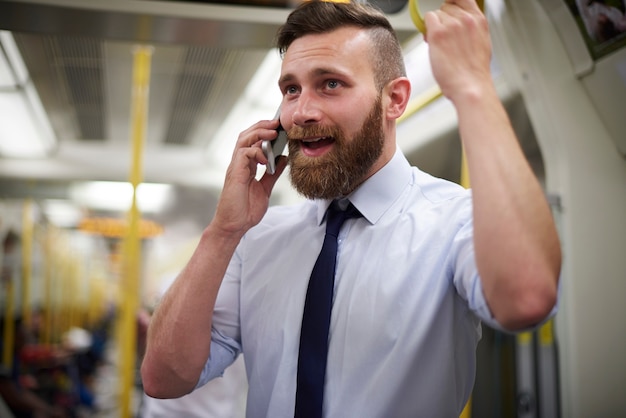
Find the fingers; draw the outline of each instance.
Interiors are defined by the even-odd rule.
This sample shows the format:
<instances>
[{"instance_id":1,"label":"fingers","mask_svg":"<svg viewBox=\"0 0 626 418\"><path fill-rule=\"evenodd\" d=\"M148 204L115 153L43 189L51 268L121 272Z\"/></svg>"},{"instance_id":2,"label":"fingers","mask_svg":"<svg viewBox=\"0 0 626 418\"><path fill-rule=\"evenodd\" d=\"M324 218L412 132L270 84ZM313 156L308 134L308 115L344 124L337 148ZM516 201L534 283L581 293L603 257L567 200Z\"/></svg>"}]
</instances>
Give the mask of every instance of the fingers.
<instances>
[{"instance_id":1,"label":"fingers","mask_svg":"<svg viewBox=\"0 0 626 418\"><path fill-rule=\"evenodd\" d=\"M278 121L261 121L244 131L239 135L231 161L227 170L214 221L224 230L243 233L259 222L267 210L272 189L277 180L287 164L286 157L281 157L277 162L277 169L274 175L264 174L261 179L257 180L258 164L266 164L267 160L261 148L261 141L275 139L277 134Z\"/></svg>"},{"instance_id":2,"label":"fingers","mask_svg":"<svg viewBox=\"0 0 626 418\"><path fill-rule=\"evenodd\" d=\"M478 18L484 17L484 16L476 0L446 0L438 10L427 12L424 17L425 22L430 32L430 27L435 28L440 25L447 25L456 22L466 25Z\"/></svg>"},{"instance_id":3,"label":"fingers","mask_svg":"<svg viewBox=\"0 0 626 418\"><path fill-rule=\"evenodd\" d=\"M275 140L278 135L276 129L279 123L277 120L265 120L257 123L241 133L238 138L233 154L229 172L235 178L239 178L239 181L249 181L256 178L257 168L257 164L268 165L268 158L262 150L262 141L268 141ZM277 168L281 168L281 171L276 170L275 176L266 175L271 177L277 179L287 163L285 156L284 160L276 161ZM278 162L282 162L282 166L278 167ZM268 190L271 190L271 186Z\"/></svg>"},{"instance_id":4,"label":"fingers","mask_svg":"<svg viewBox=\"0 0 626 418\"><path fill-rule=\"evenodd\" d=\"M470 12L481 12L477 0L445 0L442 8L450 6L455 6L462 10Z\"/></svg>"},{"instance_id":5,"label":"fingers","mask_svg":"<svg viewBox=\"0 0 626 418\"><path fill-rule=\"evenodd\" d=\"M474 0L446 0L439 10L428 13L425 17L427 28L430 61L433 73L444 95L453 102L456 98L462 98L471 93L475 86L491 84L490 68L491 44L487 20Z\"/></svg>"},{"instance_id":6,"label":"fingers","mask_svg":"<svg viewBox=\"0 0 626 418\"><path fill-rule=\"evenodd\" d=\"M256 146L260 147L260 141L274 139L277 135L276 130L279 124L279 120L265 120L257 123L240 133L235 148L235 152L241 148L246 148Z\"/></svg>"},{"instance_id":7,"label":"fingers","mask_svg":"<svg viewBox=\"0 0 626 418\"><path fill-rule=\"evenodd\" d=\"M427 33L432 35L425 39L427 41L434 36L433 33L441 33L443 32L456 33L463 38L477 34L482 34L488 31L486 18L480 9L475 0L448 0L437 10L429 12L423 18L428 29Z\"/></svg>"},{"instance_id":8,"label":"fingers","mask_svg":"<svg viewBox=\"0 0 626 418\"><path fill-rule=\"evenodd\" d=\"M276 129L280 123L276 120L264 120L257 123L240 133L233 151L232 157L231 166L248 167L250 172L256 173L256 164L267 164L267 159L261 149L262 145L262 141L271 140L275 139L277 135Z\"/></svg>"}]
</instances>

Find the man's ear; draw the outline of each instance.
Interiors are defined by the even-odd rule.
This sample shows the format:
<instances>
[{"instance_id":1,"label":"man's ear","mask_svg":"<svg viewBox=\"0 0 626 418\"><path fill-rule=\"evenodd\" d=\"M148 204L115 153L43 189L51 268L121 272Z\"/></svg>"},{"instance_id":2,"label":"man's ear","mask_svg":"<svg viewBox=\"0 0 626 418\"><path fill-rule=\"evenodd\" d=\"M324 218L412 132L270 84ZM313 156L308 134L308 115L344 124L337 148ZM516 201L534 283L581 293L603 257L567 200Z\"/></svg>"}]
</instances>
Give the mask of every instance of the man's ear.
<instances>
[{"instance_id":1,"label":"man's ear","mask_svg":"<svg viewBox=\"0 0 626 418\"><path fill-rule=\"evenodd\" d=\"M410 97L411 91L411 85L409 80L405 77L399 77L389 82L385 88L385 95L386 99L385 108L385 118L394 120L400 117L404 113Z\"/></svg>"}]
</instances>

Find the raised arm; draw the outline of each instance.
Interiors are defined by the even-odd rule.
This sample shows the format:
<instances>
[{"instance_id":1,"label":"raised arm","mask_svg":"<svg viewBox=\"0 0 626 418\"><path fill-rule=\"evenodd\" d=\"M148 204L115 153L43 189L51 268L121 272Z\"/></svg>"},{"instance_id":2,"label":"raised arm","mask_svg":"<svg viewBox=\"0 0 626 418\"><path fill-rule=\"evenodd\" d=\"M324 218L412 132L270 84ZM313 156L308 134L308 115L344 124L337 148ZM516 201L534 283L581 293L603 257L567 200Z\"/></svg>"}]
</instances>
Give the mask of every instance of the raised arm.
<instances>
[{"instance_id":1,"label":"raised arm","mask_svg":"<svg viewBox=\"0 0 626 418\"><path fill-rule=\"evenodd\" d=\"M238 140L213 220L204 231L197 247L188 263L167 292L156 310L149 326L146 352L141 369L144 390L150 397L167 398L179 397L192 391L210 354L212 314L219 288L230 260L241 238L247 230L259 222L267 210L271 191L276 181L286 166L285 157L279 162L275 175L265 175L259 180L255 179L258 163L267 163L260 147L259 140L272 139L276 136L277 121L262 121L242 133Z\"/></svg>"},{"instance_id":2,"label":"raised arm","mask_svg":"<svg viewBox=\"0 0 626 418\"><path fill-rule=\"evenodd\" d=\"M496 90L490 73L491 43L486 19L473 0L447 0L439 11L425 15L433 72L445 96L451 100L457 111L460 133L469 168L473 198L474 240L477 264L487 302L496 319L507 329L516 330L537 324L549 314L556 302L557 286L561 263L560 245L550 209L541 187L527 162Z\"/></svg>"}]
</instances>

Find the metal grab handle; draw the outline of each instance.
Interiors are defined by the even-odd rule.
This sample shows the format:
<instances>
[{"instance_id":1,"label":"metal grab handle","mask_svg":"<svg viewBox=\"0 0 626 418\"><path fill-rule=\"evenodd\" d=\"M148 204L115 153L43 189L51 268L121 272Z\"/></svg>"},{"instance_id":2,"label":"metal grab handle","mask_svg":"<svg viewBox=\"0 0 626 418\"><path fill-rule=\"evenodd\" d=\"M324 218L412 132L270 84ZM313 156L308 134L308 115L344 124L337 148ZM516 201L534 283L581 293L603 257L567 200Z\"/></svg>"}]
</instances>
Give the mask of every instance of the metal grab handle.
<instances>
[{"instance_id":1,"label":"metal grab handle","mask_svg":"<svg viewBox=\"0 0 626 418\"><path fill-rule=\"evenodd\" d=\"M419 9L418 0L409 0L409 9L411 18L414 24L417 28L422 34L426 34L426 26L422 15ZM481 10L484 11L484 0L477 0L477 3Z\"/></svg>"}]
</instances>

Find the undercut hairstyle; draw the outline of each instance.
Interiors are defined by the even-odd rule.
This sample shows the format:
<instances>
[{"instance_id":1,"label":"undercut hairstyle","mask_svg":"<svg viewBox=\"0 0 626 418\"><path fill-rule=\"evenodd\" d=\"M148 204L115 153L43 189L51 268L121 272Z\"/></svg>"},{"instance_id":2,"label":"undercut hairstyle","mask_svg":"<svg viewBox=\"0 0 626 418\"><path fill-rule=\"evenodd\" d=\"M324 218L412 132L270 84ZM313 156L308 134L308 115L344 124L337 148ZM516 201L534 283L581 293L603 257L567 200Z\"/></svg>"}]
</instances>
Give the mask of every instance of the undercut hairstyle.
<instances>
[{"instance_id":1,"label":"undercut hairstyle","mask_svg":"<svg viewBox=\"0 0 626 418\"><path fill-rule=\"evenodd\" d=\"M370 58L375 74L375 81L379 91L390 81L396 78L406 76L406 71L400 44L396 34L385 14L374 6L353 1L349 3L340 3L325 1L308 1L299 5L288 17L286 22L277 32L276 45L282 57L291 44L297 39L306 35L327 33L341 28L350 26L365 29L372 41Z\"/></svg>"}]
</instances>

